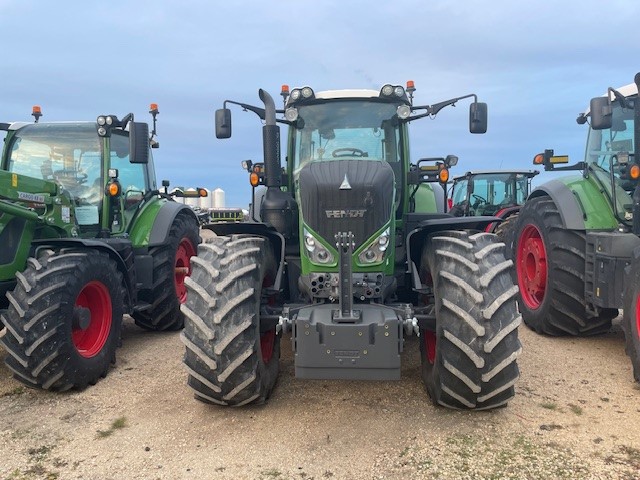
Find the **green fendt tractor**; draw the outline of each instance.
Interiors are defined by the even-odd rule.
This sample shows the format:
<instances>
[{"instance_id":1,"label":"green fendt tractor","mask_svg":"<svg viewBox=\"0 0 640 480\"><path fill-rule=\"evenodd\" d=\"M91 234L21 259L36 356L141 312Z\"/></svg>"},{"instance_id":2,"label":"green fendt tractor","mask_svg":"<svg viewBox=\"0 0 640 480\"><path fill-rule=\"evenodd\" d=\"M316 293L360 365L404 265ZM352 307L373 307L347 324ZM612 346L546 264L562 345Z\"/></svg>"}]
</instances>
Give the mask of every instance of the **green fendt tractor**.
<instances>
[{"instance_id":1,"label":"green fendt tractor","mask_svg":"<svg viewBox=\"0 0 640 480\"><path fill-rule=\"evenodd\" d=\"M231 113L225 105L236 104L257 114L263 121L264 163L243 162L253 186L267 187L257 204L254 190L251 217L244 223L218 223L206 226L219 235L198 246L198 256L192 258L193 275L185 282L189 296L182 308L186 318L183 333L188 382L199 400L216 404L239 405L264 402L273 390L279 370L280 342L283 333L290 331L297 378L398 380L405 335L419 334L423 380L434 403L459 409L489 409L505 405L512 398L519 373L516 361L521 349L516 330L521 320L516 307L516 289L509 272L513 263L504 258L504 244L483 229L497 217L455 217L442 213L443 189L453 157L409 161L409 122L436 115L442 108L472 96L469 123L471 133L485 133L487 109L473 94L431 105L413 106L413 83L407 87L386 85L380 90L347 90L316 92L308 87L282 91L286 108L277 111L272 97L263 90L258 91L265 108L229 101L216 113L216 137L227 138L231 135ZM286 168L280 165L280 131L277 122L288 125Z\"/></svg>"},{"instance_id":2,"label":"green fendt tractor","mask_svg":"<svg viewBox=\"0 0 640 480\"><path fill-rule=\"evenodd\" d=\"M515 234L514 255L520 292L520 309L525 323L537 332L553 335L591 335L608 331L614 318L624 306L627 341L635 353L636 377L640 371L638 363L638 322L629 320L630 316L637 316L638 292L634 294L632 279L637 277L640 240L640 167L637 152L640 139L640 104L637 93L640 75L636 75L636 83L617 89L609 88L606 96L591 99L589 110L577 117L578 124L590 123L584 161L568 166L568 156L558 156L550 149L536 156L534 162L549 171L578 170L577 174L549 181L535 188L520 212Z\"/></svg>"},{"instance_id":3,"label":"green fendt tractor","mask_svg":"<svg viewBox=\"0 0 640 480\"><path fill-rule=\"evenodd\" d=\"M35 123L0 123L0 129L6 130L0 172L0 317L6 328L0 340L7 353L6 364L17 379L29 386L58 391L92 384L106 375L119 343L123 314L130 314L141 327L151 330L171 330L181 328L184 320L179 305L187 298L183 280L190 272L189 258L194 255L200 239L197 220L192 210L157 189L150 147L158 144L154 139L157 107L152 105L154 125L151 137L147 123L135 122L131 113L120 120L115 115L100 115L95 122Z\"/></svg>"},{"instance_id":4,"label":"green fendt tractor","mask_svg":"<svg viewBox=\"0 0 640 480\"><path fill-rule=\"evenodd\" d=\"M535 170L510 171L504 170L497 170L493 171L470 171L453 179L448 202L449 212L455 216L495 215L503 220L488 225L486 231L496 234L500 240L510 245L510 241L506 239L510 234L518 217L519 211L529 194L532 180L539 172Z\"/></svg>"}]
</instances>

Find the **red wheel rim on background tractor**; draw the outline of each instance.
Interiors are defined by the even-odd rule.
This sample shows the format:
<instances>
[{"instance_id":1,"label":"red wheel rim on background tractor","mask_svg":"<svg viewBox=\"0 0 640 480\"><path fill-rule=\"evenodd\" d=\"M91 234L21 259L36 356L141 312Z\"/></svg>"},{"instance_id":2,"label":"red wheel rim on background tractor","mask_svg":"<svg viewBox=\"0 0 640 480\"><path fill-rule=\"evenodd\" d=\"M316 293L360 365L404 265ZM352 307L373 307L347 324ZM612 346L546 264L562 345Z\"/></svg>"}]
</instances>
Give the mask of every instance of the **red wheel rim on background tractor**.
<instances>
[{"instance_id":1,"label":"red wheel rim on background tractor","mask_svg":"<svg viewBox=\"0 0 640 480\"><path fill-rule=\"evenodd\" d=\"M429 364L433 365L435 361L436 353L436 347L437 341L435 332L426 329L423 333L423 339L425 351L426 358Z\"/></svg>"},{"instance_id":2,"label":"red wheel rim on background tractor","mask_svg":"<svg viewBox=\"0 0 640 480\"><path fill-rule=\"evenodd\" d=\"M74 320L72 328L72 341L79 354L86 358L90 358L98 354L103 348L111 331L112 319L112 309L111 296L106 286L98 281L92 281L85 285L78 295L74 307L74 317L84 316L84 322Z\"/></svg>"},{"instance_id":3,"label":"red wheel rim on background tractor","mask_svg":"<svg viewBox=\"0 0 640 480\"><path fill-rule=\"evenodd\" d=\"M529 224L523 229L517 247L516 258L517 276L522 298L527 308L532 309L538 309L544 300L546 290L548 269L547 256L543 238L539 230L536 226Z\"/></svg>"},{"instance_id":4,"label":"red wheel rim on background tractor","mask_svg":"<svg viewBox=\"0 0 640 480\"><path fill-rule=\"evenodd\" d=\"M186 288L184 284L185 277L190 276L191 274L190 258L196 255L196 251L191 241L187 238L183 238L178 246L175 261L175 275L174 279L176 292L179 302L182 304L186 302L187 294Z\"/></svg>"}]
</instances>

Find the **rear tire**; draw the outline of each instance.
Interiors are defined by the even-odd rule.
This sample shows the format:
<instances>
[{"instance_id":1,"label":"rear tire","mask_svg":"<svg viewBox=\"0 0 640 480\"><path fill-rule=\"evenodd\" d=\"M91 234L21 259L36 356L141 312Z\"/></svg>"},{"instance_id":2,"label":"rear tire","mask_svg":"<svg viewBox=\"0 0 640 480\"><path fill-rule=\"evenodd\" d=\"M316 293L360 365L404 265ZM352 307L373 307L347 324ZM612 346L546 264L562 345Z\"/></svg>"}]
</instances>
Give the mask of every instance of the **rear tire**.
<instances>
[{"instance_id":1,"label":"rear tire","mask_svg":"<svg viewBox=\"0 0 640 480\"><path fill-rule=\"evenodd\" d=\"M436 318L436 332L421 329L421 352L423 381L434 404L456 409L491 409L505 406L515 393L514 386L520 374L516 361L522 350L517 331L522 319L517 311L515 299L518 290L510 278L511 261L505 259L503 252L504 247L493 234L485 233L470 234L461 230L435 233L423 248L420 273L423 284L432 288L433 298L428 298L426 303L433 305Z\"/></svg>"},{"instance_id":2,"label":"rear tire","mask_svg":"<svg viewBox=\"0 0 640 480\"><path fill-rule=\"evenodd\" d=\"M635 380L640 382L640 249L635 249L633 253L633 258L631 263L625 276L624 308L622 325L625 336L625 349L631 360L633 368L633 373Z\"/></svg>"},{"instance_id":3,"label":"rear tire","mask_svg":"<svg viewBox=\"0 0 640 480\"><path fill-rule=\"evenodd\" d=\"M188 292L187 301L182 307L185 317L185 326L181 338L186 347L184 362L188 371L188 385L194 390L196 399L208 403L236 406L265 403L275 385L279 371L280 338L276 333L275 325L265 325L260 319L261 312L273 297L266 298L264 288L274 284L277 267L269 241L261 237L234 235L211 238L198 247L198 256L192 259L193 274L186 282Z\"/></svg>"},{"instance_id":4,"label":"rear tire","mask_svg":"<svg viewBox=\"0 0 640 480\"><path fill-rule=\"evenodd\" d=\"M515 233L515 266L519 290L519 306L525 323L536 332L557 336L563 335L586 336L605 333L611 328L611 320L618 314L618 309L602 309L599 316L588 318L585 297L585 271L586 237L584 231L569 230L564 227L559 211L553 200L547 197L537 197L527 201L520 211L519 218Z\"/></svg>"},{"instance_id":5,"label":"rear tire","mask_svg":"<svg viewBox=\"0 0 640 480\"><path fill-rule=\"evenodd\" d=\"M105 253L97 251L63 250L58 253L48 250L37 259L28 258L26 271L16 274L18 282L15 289L7 294L10 302L9 308L1 315L7 331L0 341L8 353L5 362L15 378L29 386L62 392L71 388L83 388L96 382L107 374L110 364L115 362L115 352L120 340L121 325L123 313L124 292L121 275L114 261Z\"/></svg>"},{"instance_id":6,"label":"rear tire","mask_svg":"<svg viewBox=\"0 0 640 480\"><path fill-rule=\"evenodd\" d=\"M171 331L180 330L184 324L184 317L180 310L180 305L186 301L187 294L184 279L191 274L190 257L196 255L196 249L199 242L199 227L195 219L183 214L178 214L173 223L168 236L167 242L163 245L151 248L150 253L153 258L153 286L151 290L141 292L140 300L151 304L151 308L132 314L136 324L144 329L156 331Z\"/></svg>"}]
</instances>

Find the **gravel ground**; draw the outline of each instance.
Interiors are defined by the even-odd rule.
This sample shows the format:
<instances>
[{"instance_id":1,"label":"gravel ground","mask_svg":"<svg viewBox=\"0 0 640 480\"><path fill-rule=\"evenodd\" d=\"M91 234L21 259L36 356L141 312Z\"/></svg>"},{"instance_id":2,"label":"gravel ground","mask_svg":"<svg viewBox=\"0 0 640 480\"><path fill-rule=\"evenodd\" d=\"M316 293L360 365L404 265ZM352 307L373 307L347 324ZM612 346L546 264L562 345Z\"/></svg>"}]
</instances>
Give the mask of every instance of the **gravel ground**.
<instances>
[{"instance_id":1,"label":"gravel ground","mask_svg":"<svg viewBox=\"0 0 640 480\"><path fill-rule=\"evenodd\" d=\"M515 397L506 408L491 412L458 412L432 406L421 383L418 341L409 336L403 356L402 380L395 382L310 381L295 379L289 335L284 337L281 375L271 400L264 406L234 409L215 407L197 402L186 385L186 374L182 366L183 347L177 333L159 334L142 331L127 317L117 363L104 380L82 392L55 394L27 389L12 378L4 365L0 366L0 479L394 479L417 478L456 479L537 479L546 478L625 479L640 478L640 390L632 379L630 362L624 353L624 338L618 323L608 335L587 339L542 337L521 326L520 337L525 349L520 360L521 377Z\"/></svg>"}]
</instances>

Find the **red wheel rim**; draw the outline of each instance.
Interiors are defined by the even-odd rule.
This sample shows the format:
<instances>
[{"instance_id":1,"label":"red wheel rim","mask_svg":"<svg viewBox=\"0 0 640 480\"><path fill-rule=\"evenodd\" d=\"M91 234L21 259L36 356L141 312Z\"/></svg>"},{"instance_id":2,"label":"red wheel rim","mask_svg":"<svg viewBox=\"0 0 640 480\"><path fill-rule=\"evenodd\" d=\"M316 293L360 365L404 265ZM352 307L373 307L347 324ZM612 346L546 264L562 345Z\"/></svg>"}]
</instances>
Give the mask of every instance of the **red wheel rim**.
<instances>
[{"instance_id":1,"label":"red wheel rim","mask_svg":"<svg viewBox=\"0 0 640 480\"><path fill-rule=\"evenodd\" d=\"M98 354L103 348L110 334L112 322L112 308L111 297L109 291L105 285L98 281L92 281L84 286L78 295L75 302L75 307L80 307L88 310L90 315L90 321L87 328L83 329L74 325L72 328L72 340L75 347L79 354L86 358L90 358Z\"/></svg>"},{"instance_id":2,"label":"red wheel rim","mask_svg":"<svg viewBox=\"0 0 640 480\"><path fill-rule=\"evenodd\" d=\"M274 329L268 331L261 334L260 341L260 345L263 362L267 365L272 358L275 344L276 333Z\"/></svg>"},{"instance_id":3,"label":"red wheel rim","mask_svg":"<svg viewBox=\"0 0 640 480\"><path fill-rule=\"evenodd\" d=\"M547 256L543 238L539 230L536 226L529 224L523 230L518 243L516 259L516 265L518 281L523 301L528 309L535 309L539 308L543 301L545 296L547 283L548 267Z\"/></svg>"},{"instance_id":4,"label":"red wheel rim","mask_svg":"<svg viewBox=\"0 0 640 480\"><path fill-rule=\"evenodd\" d=\"M638 338L640 338L640 294L636 297L635 314L635 333Z\"/></svg>"},{"instance_id":5,"label":"red wheel rim","mask_svg":"<svg viewBox=\"0 0 640 480\"><path fill-rule=\"evenodd\" d=\"M436 337L435 332L427 330L423 331L423 339L426 358L429 364L433 365L435 361L436 353L436 347L437 341Z\"/></svg>"},{"instance_id":6,"label":"red wheel rim","mask_svg":"<svg viewBox=\"0 0 640 480\"><path fill-rule=\"evenodd\" d=\"M186 302L187 294L186 288L184 284L185 277L190 276L191 274L190 258L196 255L195 248L190 240L186 237L181 240L176 253L175 266L175 275L174 279L177 298L181 304Z\"/></svg>"}]
</instances>

